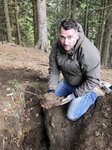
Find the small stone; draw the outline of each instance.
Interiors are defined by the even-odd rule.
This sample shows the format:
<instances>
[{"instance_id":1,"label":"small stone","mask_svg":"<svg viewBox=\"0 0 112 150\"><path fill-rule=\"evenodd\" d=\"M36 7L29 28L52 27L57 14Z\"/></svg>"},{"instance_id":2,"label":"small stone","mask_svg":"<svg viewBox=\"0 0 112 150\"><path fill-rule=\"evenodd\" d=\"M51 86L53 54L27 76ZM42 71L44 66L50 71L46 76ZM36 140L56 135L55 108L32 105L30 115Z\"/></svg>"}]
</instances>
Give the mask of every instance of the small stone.
<instances>
[{"instance_id":1,"label":"small stone","mask_svg":"<svg viewBox=\"0 0 112 150\"><path fill-rule=\"evenodd\" d=\"M98 131L97 132L96 130L95 135L97 138L100 134L100 132Z\"/></svg>"},{"instance_id":2,"label":"small stone","mask_svg":"<svg viewBox=\"0 0 112 150\"><path fill-rule=\"evenodd\" d=\"M5 107L4 111L7 112L7 109Z\"/></svg>"},{"instance_id":3,"label":"small stone","mask_svg":"<svg viewBox=\"0 0 112 150\"><path fill-rule=\"evenodd\" d=\"M107 127L108 126L104 123L102 123L103 128L106 129Z\"/></svg>"},{"instance_id":4,"label":"small stone","mask_svg":"<svg viewBox=\"0 0 112 150\"><path fill-rule=\"evenodd\" d=\"M34 115L37 117L40 115L37 113Z\"/></svg>"},{"instance_id":5,"label":"small stone","mask_svg":"<svg viewBox=\"0 0 112 150\"><path fill-rule=\"evenodd\" d=\"M109 116L107 112L104 112L103 115L106 119L109 119Z\"/></svg>"},{"instance_id":6,"label":"small stone","mask_svg":"<svg viewBox=\"0 0 112 150\"><path fill-rule=\"evenodd\" d=\"M5 90L7 91L10 91L11 89L9 87Z\"/></svg>"},{"instance_id":7,"label":"small stone","mask_svg":"<svg viewBox=\"0 0 112 150\"><path fill-rule=\"evenodd\" d=\"M13 96L14 94L15 93L10 93L5 96Z\"/></svg>"}]
</instances>

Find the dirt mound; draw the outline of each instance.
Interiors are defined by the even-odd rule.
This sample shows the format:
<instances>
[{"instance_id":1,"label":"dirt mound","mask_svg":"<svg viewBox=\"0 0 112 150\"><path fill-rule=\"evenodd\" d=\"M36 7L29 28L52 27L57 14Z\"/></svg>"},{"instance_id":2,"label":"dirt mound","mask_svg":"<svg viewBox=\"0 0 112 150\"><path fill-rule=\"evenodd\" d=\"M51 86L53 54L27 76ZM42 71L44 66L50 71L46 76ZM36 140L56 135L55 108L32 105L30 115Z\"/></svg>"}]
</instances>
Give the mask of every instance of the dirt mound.
<instances>
[{"instance_id":1,"label":"dirt mound","mask_svg":"<svg viewBox=\"0 0 112 150\"><path fill-rule=\"evenodd\" d=\"M42 74L47 75L48 71L48 54L44 52L40 51L37 52L34 48L29 48L21 47L17 45L13 44L1 44L0 42L0 68L5 68L5 69L9 68L13 68L17 69L20 68L24 68L34 70L36 71L41 70Z\"/></svg>"},{"instance_id":2,"label":"dirt mound","mask_svg":"<svg viewBox=\"0 0 112 150\"><path fill-rule=\"evenodd\" d=\"M54 109L47 110L46 113L46 123L48 131L48 134L50 138L50 150L73 150L71 149L78 150L111 150L112 148L112 125L111 127L112 121L112 101L111 97L112 95L110 95L103 97L99 97L96 102L88 111L82 118L75 122L70 122L66 117L66 113L67 105L61 106Z\"/></svg>"}]
</instances>

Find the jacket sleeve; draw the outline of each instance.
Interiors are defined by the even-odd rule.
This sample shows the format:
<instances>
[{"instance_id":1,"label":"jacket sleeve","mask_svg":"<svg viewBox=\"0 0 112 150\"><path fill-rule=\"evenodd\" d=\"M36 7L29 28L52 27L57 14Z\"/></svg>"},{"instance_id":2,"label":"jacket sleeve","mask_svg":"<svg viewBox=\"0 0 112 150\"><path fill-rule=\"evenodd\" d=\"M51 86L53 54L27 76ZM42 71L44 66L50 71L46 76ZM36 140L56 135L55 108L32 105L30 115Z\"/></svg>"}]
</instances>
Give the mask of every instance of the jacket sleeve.
<instances>
[{"instance_id":1,"label":"jacket sleeve","mask_svg":"<svg viewBox=\"0 0 112 150\"><path fill-rule=\"evenodd\" d=\"M99 52L95 47L91 49L89 50L91 51L85 50L83 49L84 52L82 52L81 59L81 69L83 73L84 77L84 80L82 84L77 88L75 92L76 92L76 96L78 96L76 97L84 95L85 93L90 91L94 89L98 84L100 81L100 57Z\"/></svg>"},{"instance_id":2,"label":"jacket sleeve","mask_svg":"<svg viewBox=\"0 0 112 150\"><path fill-rule=\"evenodd\" d=\"M57 51L56 47L57 49L56 44L55 42L52 47L52 48L49 58L49 79L48 86L48 90L53 89L54 91L59 81L60 70L59 70L56 59L56 51Z\"/></svg>"}]
</instances>

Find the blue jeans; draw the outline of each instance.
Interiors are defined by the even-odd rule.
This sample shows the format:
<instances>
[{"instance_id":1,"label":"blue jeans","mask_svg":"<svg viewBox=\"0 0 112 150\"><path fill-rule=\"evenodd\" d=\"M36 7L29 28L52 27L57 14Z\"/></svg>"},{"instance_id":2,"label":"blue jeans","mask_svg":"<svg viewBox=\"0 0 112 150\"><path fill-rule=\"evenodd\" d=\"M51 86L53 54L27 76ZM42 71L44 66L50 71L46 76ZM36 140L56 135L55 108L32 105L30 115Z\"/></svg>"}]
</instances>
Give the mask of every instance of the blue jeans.
<instances>
[{"instance_id":1,"label":"blue jeans","mask_svg":"<svg viewBox=\"0 0 112 150\"><path fill-rule=\"evenodd\" d=\"M91 91L86 93L84 93L86 94L80 97L76 98L75 98L70 102L67 113L67 118L73 121L75 121L81 117L88 109L92 104L94 104L95 101L97 97L97 94L95 92ZM76 90L77 86L72 86L68 84L65 80L61 80L63 81L60 81L56 89L55 90L55 95L60 97L61 96L66 96L72 93L75 93L75 88Z\"/></svg>"}]
</instances>

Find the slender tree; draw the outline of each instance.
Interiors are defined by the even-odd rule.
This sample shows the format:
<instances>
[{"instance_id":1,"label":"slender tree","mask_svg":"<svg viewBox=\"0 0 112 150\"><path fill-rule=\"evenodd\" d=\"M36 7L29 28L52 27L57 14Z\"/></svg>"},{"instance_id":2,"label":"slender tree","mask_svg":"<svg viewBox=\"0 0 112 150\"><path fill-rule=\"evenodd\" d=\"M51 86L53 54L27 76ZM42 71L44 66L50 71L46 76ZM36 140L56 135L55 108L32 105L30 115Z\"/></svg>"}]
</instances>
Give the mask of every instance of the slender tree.
<instances>
[{"instance_id":1,"label":"slender tree","mask_svg":"<svg viewBox=\"0 0 112 150\"><path fill-rule=\"evenodd\" d=\"M71 6L72 12L72 18L75 19L76 19L76 0L72 0L72 8Z\"/></svg>"},{"instance_id":2,"label":"slender tree","mask_svg":"<svg viewBox=\"0 0 112 150\"><path fill-rule=\"evenodd\" d=\"M75 0L68 0L68 5L69 3L68 8L69 18L76 19L75 17L76 15L75 11L76 9Z\"/></svg>"},{"instance_id":3,"label":"slender tree","mask_svg":"<svg viewBox=\"0 0 112 150\"><path fill-rule=\"evenodd\" d=\"M11 28L9 14L8 7L7 0L3 0L4 4L4 9L6 22L7 36L7 40L8 42L12 42Z\"/></svg>"},{"instance_id":4,"label":"slender tree","mask_svg":"<svg viewBox=\"0 0 112 150\"><path fill-rule=\"evenodd\" d=\"M99 18L99 24L98 31L96 37L97 37L96 40L96 45L100 51L100 53L103 53L102 48L103 39L104 31L105 23L106 19L107 7L106 9L107 3L108 0L101 0L101 6Z\"/></svg>"},{"instance_id":5,"label":"slender tree","mask_svg":"<svg viewBox=\"0 0 112 150\"><path fill-rule=\"evenodd\" d=\"M4 42L2 41L6 40L6 23L5 19L4 6L3 0L0 0L0 41Z\"/></svg>"},{"instance_id":6,"label":"slender tree","mask_svg":"<svg viewBox=\"0 0 112 150\"><path fill-rule=\"evenodd\" d=\"M34 32L34 44L35 46L39 37L36 36L38 36L38 32L37 21L38 20L37 17L38 17L37 14L37 1L36 0L32 0L33 12L33 18Z\"/></svg>"},{"instance_id":7,"label":"slender tree","mask_svg":"<svg viewBox=\"0 0 112 150\"><path fill-rule=\"evenodd\" d=\"M89 10L89 0L86 0L86 6L85 11L84 24L84 30L86 37L88 34L88 22Z\"/></svg>"},{"instance_id":8,"label":"slender tree","mask_svg":"<svg viewBox=\"0 0 112 150\"><path fill-rule=\"evenodd\" d=\"M37 13L38 19L37 17L38 21L38 25L37 23L38 31L38 37L37 35L38 39L35 47L37 49L43 50L41 51L46 51L47 53L48 49L48 45L47 30L47 22L46 7L46 1L44 0L37 0Z\"/></svg>"},{"instance_id":9,"label":"slender tree","mask_svg":"<svg viewBox=\"0 0 112 150\"><path fill-rule=\"evenodd\" d=\"M19 23L18 13L17 6L17 1L15 0L13 0L14 4L15 15L15 19L16 29L16 38L15 36L16 40L16 44L22 45L21 44L20 32Z\"/></svg>"},{"instance_id":10,"label":"slender tree","mask_svg":"<svg viewBox=\"0 0 112 150\"><path fill-rule=\"evenodd\" d=\"M108 66L108 60L111 60L110 55L111 57L110 52L111 54L110 50L112 50L110 47L110 45L112 37L112 10L111 12L108 8L108 6L112 6L112 1L110 0L108 0L107 8L107 12L106 17L105 26L103 38L102 50L101 57L101 64L106 67ZM110 61L109 65L111 63Z\"/></svg>"},{"instance_id":11,"label":"slender tree","mask_svg":"<svg viewBox=\"0 0 112 150\"><path fill-rule=\"evenodd\" d=\"M34 44L35 46L39 37L38 36L39 33L38 32L37 22L38 24L37 20L38 21L37 8L37 1L36 0L32 0L33 12L33 17L34 31Z\"/></svg>"},{"instance_id":12,"label":"slender tree","mask_svg":"<svg viewBox=\"0 0 112 150\"><path fill-rule=\"evenodd\" d=\"M72 16L72 11L71 7L72 3L71 5L72 0L68 0L68 11L69 15L68 13L69 17L70 19Z\"/></svg>"}]
</instances>

